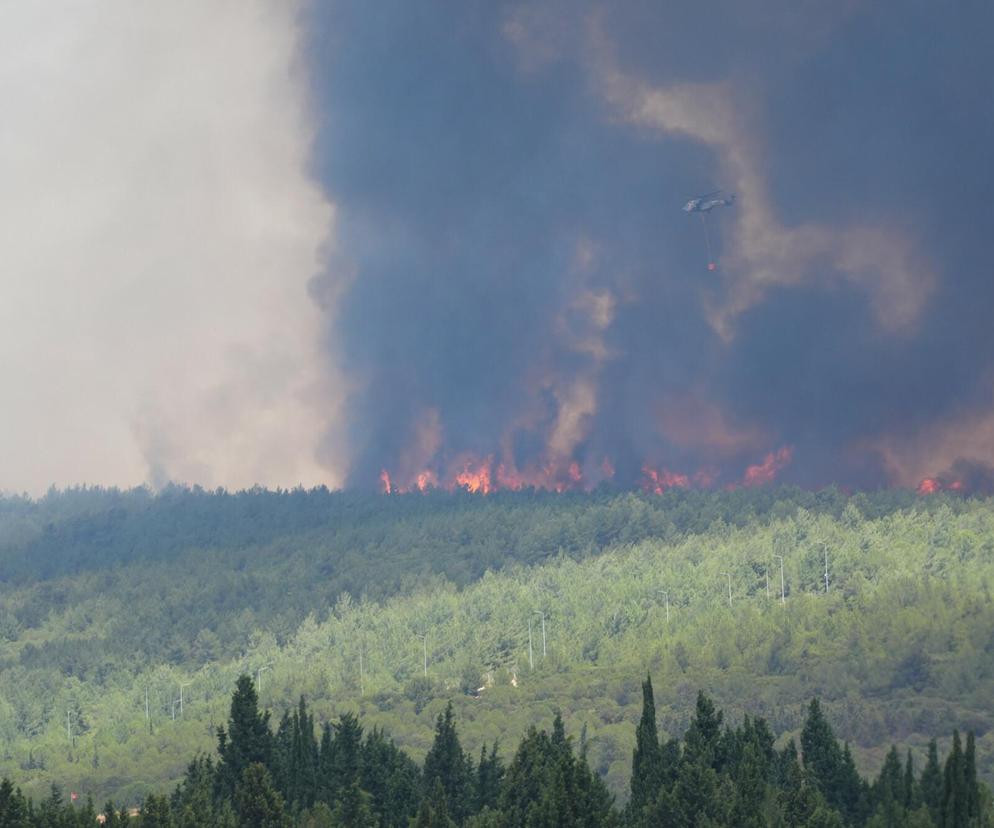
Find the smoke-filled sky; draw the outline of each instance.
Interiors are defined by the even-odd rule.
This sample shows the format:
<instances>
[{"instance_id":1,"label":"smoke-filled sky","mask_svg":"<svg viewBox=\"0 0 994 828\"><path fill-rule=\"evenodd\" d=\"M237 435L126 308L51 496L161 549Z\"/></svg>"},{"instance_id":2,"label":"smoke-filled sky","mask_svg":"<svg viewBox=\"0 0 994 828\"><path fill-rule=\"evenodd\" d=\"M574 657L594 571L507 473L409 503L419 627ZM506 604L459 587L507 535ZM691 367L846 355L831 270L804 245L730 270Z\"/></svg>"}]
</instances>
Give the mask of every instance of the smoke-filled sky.
<instances>
[{"instance_id":1,"label":"smoke-filled sky","mask_svg":"<svg viewBox=\"0 0 994 828\"><path fill-rule=\"evenodd\" d=\"M994 188L994 55L988 47L994 9L986 3L611 2L259 3L11 4L0 11L0 157L2 246L0 352L5 371L0 489L38 491L52 483L344 484L401 488L489 476L493 485L731 485L780 479L805 485L915 485L928 475L979 485L994 462L994 273L989 195ZM716 269L709 272L703 225L680 209L690 197L720 188L738 197L733 207L714 209L709 224Z\"/></svg>"}]
</instances>

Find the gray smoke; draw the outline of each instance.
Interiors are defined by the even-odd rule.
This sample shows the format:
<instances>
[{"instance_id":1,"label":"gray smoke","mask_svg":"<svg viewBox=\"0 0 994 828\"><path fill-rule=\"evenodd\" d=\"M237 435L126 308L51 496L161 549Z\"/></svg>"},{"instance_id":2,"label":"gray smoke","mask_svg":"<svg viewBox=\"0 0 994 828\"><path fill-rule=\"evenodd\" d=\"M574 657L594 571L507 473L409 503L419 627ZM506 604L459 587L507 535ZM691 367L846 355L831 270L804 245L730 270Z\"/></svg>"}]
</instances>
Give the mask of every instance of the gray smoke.
<instances>
[{"instance_id":1,"label":"gray smoke","mask_svg":"<svg viewBox=\"0 0 994 828\"><path fill-rule=\"evenodd\" d=\"M654 2L438 5L336 3L316 10L309 21L311 65L320 109L319 174L339 207L339 252L356 272L340 306L334 347L358 388L347 414L352 445L351 483L374 487L383 468L409 483L422 468L450 480L472 456L569 481L573 462L588 486L609 475L622 486L639 481L644 464L719 485L739 482L783 446L793 447L792 463L773 461L780 479L807 485L910 485L960 459L994 463L992 388L994 342L988 330L994 287L987 251L992 167L994 58L984 41L994 16L989 6L885 3L805 4L772 2L661 5ZM712 231L721 269L708 273L701 224L679 209L688 197L719 187L739 194L736 207L715 213Z\"/></svg>"}]
</instances>

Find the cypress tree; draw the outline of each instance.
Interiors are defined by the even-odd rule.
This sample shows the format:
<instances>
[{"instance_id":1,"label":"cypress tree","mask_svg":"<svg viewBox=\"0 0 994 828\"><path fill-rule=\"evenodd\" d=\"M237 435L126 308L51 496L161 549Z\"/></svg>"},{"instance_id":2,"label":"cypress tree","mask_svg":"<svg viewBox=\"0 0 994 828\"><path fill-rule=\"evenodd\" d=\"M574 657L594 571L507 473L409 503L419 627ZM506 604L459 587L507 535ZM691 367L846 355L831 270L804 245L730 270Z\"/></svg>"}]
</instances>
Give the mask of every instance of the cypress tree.
<instances>
[{"instance_id":1,"label":"cypress tree","mask_svg":"<svg viewBox=\"0 0 994 828\"><path fill-rule=\"evenodd\" d=\"M12 828L25 828L29 825L28 814L28 804L19 789L15 788L7 778L3 778L0 782L0 825Z\"/></svg>"},{"instance_id":2,"label":"cypress tree","mask_svg":"<svg viewBox=\"0 0 994 828\"><path fill-rule=\"evenodd\" d=\"M841 750L832 730L822 711L819 700L815 697L810 704L809 712L801 733L801 744L804 767L815 785L830 806L840 812L846 822L861 823L867 815L868 806L866 785L859 775L847 743Z\"/></svg>"},{"instance_id":3,"label":"cypress tree","mask_svg":"<svg viewBox=\"0 0 994 828\"><path fill-rule=\"evenodd\" d=\"M968 796L965 760L958 730L954 730L952 749L945 763L941 812L941 828L965 828L968 824L967 820Z\"/></svg>"},{"instance_id":4,"label":"cypress tree","mask_svg":"<svg viewBox=\"0 0 994 828\"><path fill-rule=\"evenodd\" d=\"M53 783L50 788L48 796L40 803L38 814L39 819L38 824L40 825L57 827L63 824L63 807L62 796L57 786Z\"/></svg>"},{"instance_id":5,"label":"cypress tree","mask_svg":"<svg viewBox=\"0 0 994 828\"><path fill-rule=\"evenodd\" d=\"M406 828L409 817L415 814L421 797L420 782L420 768L378 729L374 728L362 746L360 786L371 795L371 809L384 828Z\"/></svg>"},{"instance_id":6,"label":"cypress tree","mask_svg":"<svg viewBox=\"0 0 994 828\"><path fill-rule=\"evenodd\" d=\"M268 769L272 766L273 738L269 728L269 712L260 713L258 707L258 696L251 678L243 674L238 680L231 704L227 732L219 728L218 739L218 751L219 755L218 776L222 791L232 794L245 769L252 764L259 763Z\"/></svg>"},{"instance_id":7,"label":"cypress tree","mask_svg":"<svg viewBox=\"0 0 994 828\"><path fill-rule=\"evenodd\" d=\"M84 804L75 814L76 822L82 826L91 826L96 824L96 812L93 803L92 797L88 795Z\"/></svg>"},{"instance_id":8,"label":"cypress tree","mask_svg":"<svg viewBox=\"0 0 994 828\"><path fill-rule=\"evenodd\" d=\"M447 799L442 780L436 776L429 795L425 797L416 817L410 823L413 828L455 828L456 824L449 814Z\"/></svg>"},{"instance_id":9,"label":"cypress tree","mask_svg":"<svg viewBox=\"0 0 994 828\"><path fill-rule=\"evenodd\" d=\"M670 826L723 825L728 824L724 810L733 803L720 801L719 790L719 776L710 766L699 761L681 761L673 788L664 789L650 810L646 825Z\"/></svg>"},{"instance_id":10,"label":"cypress tree","mask_svg":"<svg viewBox=\"0 0 994 828\"><path fill-rule=\"evenodd\" d=\"M334 736L332 754L330 765L331 778L328 782L329 789L333 798L332 803L338 799L342 793L358 782L360 773L362 738L362 728L356 716L350 712L340 715L339 721L334 725Z\"/></svg>"},{"instance_id":11,"label":"cypress tree","mask_svg":"<svg viewBox=\"0 0 994 828\"><path fill-rule=\"evenodd\" d=\"M701 690L697 698L695 714L684 737L685 751L684 756L686 760L710 767L718 765L723 713L716 710L714 703Z\"/></svg>"},{"instance_id":12,"label":"cypress tree","mask_svg":"<svg viewBox=\"0 0 994 828\"><path fill-rule=\"evenodd\" d=\"M292 764L293 742L293 723L289 712L285 712L278 725L273 739L272 760L272 775L274 784L288 802L295 801L291 789L294 783L294 776Z\"/></svg>"},{"instance_id":13,"label":"cypress tree","mask_svg":"<svg viewBox=\"0 0 994 828\"><path fill-rule=\"evenodd\" d=\"M763 814L763 804L766 797L766 764L758 746L751 741L745 741L741 754L735 766L734 784L736 796L732 814L732 824L745 828L749 827L762 828L767 824Z\"/></svg>"},{"instance_id":14,"label":"cypress tree","mask_svg":"<svg viewBox=\"0 0 994 828\"><path fill-rule=\"evenodd\" d=\"M214 788L216 770L211 757L199 756L189 763L184 777L171 796L171 809L178 823L183 826L202 825L215 825L220 820Z\"/></svg>"},{"instance_id":15,"label":"cypress tree","mask_svg":"<svg viewBox=\"0 0 994 828\"><path fill-rule=\"evenodd\" d=\"M663 758L657 728L651 677L647 676L642 685L643 703L641 718L636 730L636 746L633 752L629 807L629 811L633 819L637 819L644 809L657 798L663 784Z\"/></svg>"},{"instance_id":16,"label":"cypress tree","mask_svg":"<svg viewBox=\"0 0 994 828\"><path fill-rule=\"evenodd\" d=\"M263 764L255 762L247 766L236 786L233 799L235 811L240 828L283 828L288 825L289 821L284 812L284 801L282 795L274 787L269 772Z\"/></svg>"},{"instance_id":17,"label":"cypress tree","mask_svg":"<svg viewBox=\"0 0 994 828\"><path fill-rule=\"evenodd\" d=\"M488 755L485 743L481 749L480 759L476 771L475 802L474 810L478 812L488 807L492 809L496 808L505 771L503 765L497 753L497 745L495 741Z\"/></svg>"},{"instance_id":18,"label":"cypress tree","mask_svg":"<svg viewBox=\"0 0 994 828\"><path fill-rule=\"evenodd\" d=\"M832 790L833 798L828 800L830 805L840 812L846 821L855 824L865 821L868 817L871 809L869 785L858 772L847 741L843 747L840 762Z\"/></svg>"},{"instance_id":19,"label":"cypress tree","mask_svg":"<svg viewBox=\"0 0 994 828\"><path fill-rule=\"evenodd\" d=\"M913 757L910 749L907 749L903 787L903 804L906 810L911 811L918 807L919 799L917 787L914 774Z\"/></svg>"},{"instance_id":20,"label":"cypress tree","mask_svg":"<svg viewBox=\"0 0 994 828\"><path fill-rule=\"evenodd\" d=\"M564 723L562 717L561 711L557 709L554 717L551 738L551 742L559 755L571 755L571 749L568 737L566 736Z\"/></svg>"},{"instance_id":21,"label":"cypress tree","mask_svg":"<svg viewBox=\"0 0 994 828\"><path fill-rule=\"evenodd\" d=\"M335 748L331 724L327 722L323 724L318 756L318 776L316 788L316 799L330 805L334 803L335 799L334 781L335 777L335 759L334 754Z\"/></svg>"},{"instance_id":22,"label":"cypress tree","mask_svg":"<svg viewBox=\"0 0 994 828\"><path fill-rule=\"evenodd\" d=\"M805 826L816 811L824 806L824 799L816 787L809 783L810 774L802 770L794 742L791 740L781 753L780 760L778 801L787 826Z\"/></svg>"},{"instance_id":23,"label":"cypress tree","mask_svg":"<svg viewBox=\"0 0 994 828\"><path fill-rule=\"evenodd\" d=\"M601 778L591 769L587 760L587 742L582 740L579 756L571 764L574 774L577 793L577 828L605 828L617 824L614 808L614 798Z\"/></svg>"},{"instance_id":24,"label":"cypress tree","mask_svg":"<svg viewBox=\"0 0 994 828\"><path fill-rule=\"evenodd\" d=\"M838 799L836 787L842 765L839 747L830 726L822 712L819 700L816 698L811 701L808 714L801 735L801 745L804 767L810 774L816 785L830 803L834 803Z\"/></svg>"},{"instance_id":25,"label":"cypress tree","mask_svg":"<svg viewBox=\"0 0 994 828\"><path fill-rule=\"evenodd\" d=\"M103 812L104 818L103 823L103 828L121 828L122 822L112 801L108 800L103 807ZM9 824L4 820L3 815L2 807L0 807L0 825L5 826Z\"/></svg>"},{"instance_id":26,"label":"cypress tree","mask_svg":"<svg viewBox=\"0 0 994 828\"><path fill-rule=\"evenodd\" d=\"M941 824L941 814L943 787L943 774L939 763L936 738L930 740L926 765L922 773L919 785L922 800L928 809L933 821L937 826Z\"/></svg>"},{"instance_id":27,"label":"cypress tree","mask_svg":"<svg viewBox=\"0 0 994 828\"><path fill-rule=\"evenodd\" d=\"M379 824L370 807L370 795L359 787L358 780L354 780L340 795L333 813L334 824L351 828L374 828Z\"/></svg>"},{"instance_id":28,"label":"cypress tree","mask_svg":"<svg viewBox=\"0 0 994 828\"><path fill-rule=\"evenodd\" d=\"M472 763L462 749L454 722L452 706L451 701L447 706L444 714L439 714L436 722L435 737L424 763L424 783L426 792L433 791L436 781L440 783L445 793L448 813L457 823L463 821L470 811L472 786Z\"/></svg>"},{"instance_id":29,"label":"cypress tree","mask_svg":"<svg viewBox=\"0 0 994 828\"><path fill-rule=\"evenodd\" d=\"M775 781L781 787L787 787L789 782L795 777L794 769L797 768L798 774L800 771L800 761L795 740L792 737L777 756Z\"/></svg>"},{"instance_id":30,"label":"cypress tree","mask_svg":"<svg viewBox=\"0 0 994 828\"><path fill-rule=\"evenodd\" d=\"M543 791L553 763L553 749L547 732L538 730L531 725L522 739L507 770L500 801L500 808L508 825L524 825L530 807L543 798Z\"/></svg>"},{"instance_id":31,"label":"cypress tree","mask_svg":"<svg viewBox=\"0 0 994 828\"><path fill-rule=\"evenodd\" d=\"M283 716L273 741L273 751L272 774L274 783L287 802L304 808L312 805L317 794L317 772L318 748L314 733L313 717L308 714L305 699L301 696L296 710Z\"/></svg>"},{"instance_id":32,"label":"cypress tree","mask_svg":"<svg viewBox=\"0 0 994 828\"><path fill-rule=\"evenodd\" d=\"M877 814L881 828L899 828L905 822L904 799L904 777L897 751L896 746L892 746L888 753L873 791Z\"/></svg>"},{"instance_id":33,"label":"cypress tree","mask_svg":"<svg viewBox=\"0 0 994 828\"><path fill-rule=\"evenodd\" d=\"M964 757L964 780L966 795L966 816L969 824L978 824L981 816L981 807L980 792L977 774L975 737L973 731L967 733L967 739Z\"/></svg>"},{"instance_id":34,"label":"cypress tree","mask_svg":"<svg viewBox=\"0 0 994 828\"><path fill-rule=\"evenodd\" d=\"M173 828L173 822L168 801L164 796L160 797L151 793L144 801L140 810L140 828Z\"/></svg>"}]
</instances>

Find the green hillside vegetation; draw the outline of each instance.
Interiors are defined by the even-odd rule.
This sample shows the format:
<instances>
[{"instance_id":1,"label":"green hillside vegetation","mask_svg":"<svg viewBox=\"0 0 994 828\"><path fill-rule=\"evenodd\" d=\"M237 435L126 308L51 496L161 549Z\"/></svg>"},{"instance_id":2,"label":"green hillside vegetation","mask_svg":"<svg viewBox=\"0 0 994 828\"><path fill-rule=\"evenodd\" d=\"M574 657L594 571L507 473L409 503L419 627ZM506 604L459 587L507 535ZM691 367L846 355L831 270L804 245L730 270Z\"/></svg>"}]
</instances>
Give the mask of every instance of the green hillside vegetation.
<instances>
[{"instance_id":1,"label":"green hillside vegetation","mask_svg":"<svg viewBox=\"0 0 994 828\"><path fill-rule=\"evenodd\" d=\"M369 728L383 728L419 763L428 754L437 717L451 698L466 750L476 757L484 744L515 745L531 726L546 727L560 709L567 732L586 741L589 765L623 801L627 794L642 698L638 676L653 673L658 723L665 737L684 734L701 687L734 719L762 716L783 745L799 732L815 695L864 772L876 774L893 742L910 749L922 768L932 735L974 730L981 778L994 776L994 608L990 590L994 566L994 502L890 492L848 498L839 492L749 491L715 494L676 492L658 498L604 491L589 495L514 494L488 498L454 495L380 497L311 492L213 494L175 490L161 494L84 491L0 502L3 573L0 620L0 770L38 800L53 785L131 804L180 780L191 754L212 749L238 674L259 676L261 701L280 716L304 694L318 725L352 712ZM785 602L780 602L779 560L784 557ZM546 615L546 656L542 655L540 612ZM823 574L826 550L831 574L826 595Z\"/></svg>"}]
</instances>

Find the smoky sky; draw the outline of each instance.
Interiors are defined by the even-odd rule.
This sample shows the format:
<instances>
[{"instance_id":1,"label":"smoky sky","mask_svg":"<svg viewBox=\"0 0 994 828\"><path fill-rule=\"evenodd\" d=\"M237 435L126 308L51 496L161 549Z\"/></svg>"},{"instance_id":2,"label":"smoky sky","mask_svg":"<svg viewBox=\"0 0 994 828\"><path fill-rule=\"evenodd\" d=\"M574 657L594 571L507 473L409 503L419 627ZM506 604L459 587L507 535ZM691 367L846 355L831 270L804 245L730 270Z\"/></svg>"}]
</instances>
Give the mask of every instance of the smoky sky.
<instances>
[{"instance_id":1,"label":"smoky sky","mask_svg":"<svg viewBox=\"0 0 994 828\"><path fill-rule=\"evenodd\" d=\"M645 461L687 472L710 466L726 484L780 446L793 446L794 458L780 479L805 485L912 485L917 474L943 471L958 460L990 464L994 354L990 200L994 182L994 55L988 47L994 12L988 4L771 2L563 4L346 2L318 5L307 15L307 58L318 121L313 169L336 206L336 251L325 279L346 268L354 274L341 297L326 341L354 386L348 413L352 484L371 487L382 470L413 463L443 469L463 452L510 457L520 466L564 452L589 472L608 457L621 484L633 483ZM710 230L720 268L709 273L702 225L680 209L689 196L751 182L735 207L714 212Z\"/></svg>"}]
</instances>

